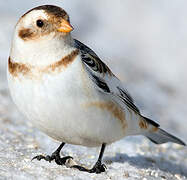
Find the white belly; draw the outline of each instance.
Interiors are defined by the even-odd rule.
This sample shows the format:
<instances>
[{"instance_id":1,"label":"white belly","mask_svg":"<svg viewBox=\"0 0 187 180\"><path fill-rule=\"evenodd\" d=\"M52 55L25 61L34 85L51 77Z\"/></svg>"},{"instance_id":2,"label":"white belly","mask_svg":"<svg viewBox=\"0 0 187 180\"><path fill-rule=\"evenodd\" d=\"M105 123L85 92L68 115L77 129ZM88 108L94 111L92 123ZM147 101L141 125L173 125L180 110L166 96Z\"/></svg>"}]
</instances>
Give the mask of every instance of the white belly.
<instances>
[{"instance_id":1,"label":"white belly","mask_svg":"<svg viewBox=\"0 0 187 180\"><path fill-rule=\"evenodd\" d=\"M74 144L89 146L97 146L103 143L111 143L124 137L127 133L122 126L122 122L111 113L107 109L89 105L92 102L105 102L109 101L105 95L94 90L93 85L83 68L81 63L77 62L72 64L72 68L68 68L62 72L57 74L44 74L40 80L26 78L22 76L18 77L12 77L8 72L8 78L11 94L15 103L19 109L33 124L36 127L58 141ZM73 65L76 67L76 71L74 71Z\"/></svg>"}]
</instances>

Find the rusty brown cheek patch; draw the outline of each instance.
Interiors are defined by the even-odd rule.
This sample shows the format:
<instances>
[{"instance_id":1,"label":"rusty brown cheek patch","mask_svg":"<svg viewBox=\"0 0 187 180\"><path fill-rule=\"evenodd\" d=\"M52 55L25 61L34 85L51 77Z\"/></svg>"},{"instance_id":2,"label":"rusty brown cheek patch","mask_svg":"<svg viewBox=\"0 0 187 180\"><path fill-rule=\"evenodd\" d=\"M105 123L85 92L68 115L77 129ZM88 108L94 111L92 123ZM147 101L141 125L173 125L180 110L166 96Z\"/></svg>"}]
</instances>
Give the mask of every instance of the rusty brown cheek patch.
<instances>
[{"instance_id":1,"label":"rusty brown cheek patch","mask_svg":"<svg viewBox=\"0 0 187 180\"><path fill-rule=\"evenodd\" d=\"M64 66L65 69L70 63L72 63L76 56L78 55L79 51L80 50L74 50L74 51L65 57L61 59L61 60L42 68L20 63L12 62L10 56L8 62L8 67L9 71L12 76L16 77L20 74L24 75L23 76L31 79L36 77L37 75L41 75L40 76L44 74L49 73L61 72L61 70Z\"/></svg>"},{"instance_id":2,"label":"rusty brown cheek patch","mask_svg":"<svg viewBox=\"0 0 187 180\"><path fill-rule=\"evenodd\" d=\"M40 39L40 37L47 35L54 31L53 28L47 26L46 22L44 26L45 27L43 27L40 29L35 28L35 30L33 30L34 28L33 29L25 28L19 30L18 35L22 40L26 41L30 41L35 40L35 41Z\"/></svg>"},{"instance_id":3,"label":"rusty brown cheek patch","mask_svg":"<svg viewBox=\"0 0 187 180\"><path fill-rule=\"evenodd\" d=\"M93 102L86 104L87 107L94 106L103 110L106 110L110 112L115 118L119 119L123 129L126 129L127 125L127 123L125 119L125 114L121 107L120 107L114 103L110 101L108 102Z\"/></svg>"},{"instance_id":4,"label":"rusty brown cheek patch","mask_svg":"<svg viewBox=\"0 0 187 180\"><path fill-rule=\"evenodd\" d=\"M42 36L50 34L52 31L52 29L46 27L44 28L40 31L33 31L30 29L21 29L18 34L18 35L22 40L26 41L37 40L41 38L39 37L43 37Z\"/></svg>"},{"instance_id":5,"label":"rusty brown cheek patch","mask_svg":"<svg viewBox=\"0 0 187 180\"><path fill-rule=\"evenodd\" d=\"M18 32L20 33L18 34L20 38L24 40L25 41L33 39L37 36L35 34L32 30L31 32L31 29L22 29Z\"/></svg>"}]
</instances>

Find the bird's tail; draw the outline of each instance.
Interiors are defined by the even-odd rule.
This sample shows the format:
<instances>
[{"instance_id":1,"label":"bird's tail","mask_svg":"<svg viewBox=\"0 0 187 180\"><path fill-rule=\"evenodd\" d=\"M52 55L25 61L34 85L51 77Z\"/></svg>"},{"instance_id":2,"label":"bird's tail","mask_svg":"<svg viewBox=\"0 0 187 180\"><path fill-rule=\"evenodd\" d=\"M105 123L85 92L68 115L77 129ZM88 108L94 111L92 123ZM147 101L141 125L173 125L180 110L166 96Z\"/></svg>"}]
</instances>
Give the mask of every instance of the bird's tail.
<instances>
[{"instance_id":1,"label":"bird's tail","mask_svg":"<svg viewBox=\"0 0 187 180\"><path fill-rule=\"evenodd\" d=\"M147 123L149 127L148 130L144 131L143 135L144 135L150 140L156 144L160 144L164 143L169 142L177 143L178 144L186 146L184 145L186 145L183 141L176 137L172 135L160 128L159 129L159 125L153 121L145 117L142 118L147 122Z\"/></svg>"}]
</instances>

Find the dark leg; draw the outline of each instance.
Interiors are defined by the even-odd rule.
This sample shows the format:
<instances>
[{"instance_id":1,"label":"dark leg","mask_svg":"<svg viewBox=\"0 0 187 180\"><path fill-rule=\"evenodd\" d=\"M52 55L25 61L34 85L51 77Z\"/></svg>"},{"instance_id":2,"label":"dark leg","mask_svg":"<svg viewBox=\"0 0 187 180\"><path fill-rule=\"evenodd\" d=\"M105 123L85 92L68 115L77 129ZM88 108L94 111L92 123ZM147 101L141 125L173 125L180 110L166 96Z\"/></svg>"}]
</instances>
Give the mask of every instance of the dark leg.
<instances>
[{"instance_id":1,"label":"dark leg","mask_svg":"<svg viewBox=\"0 0 187 180\"><path fill-rule=\"evenodd\" d=\"M106 168L107 167L103 164L102 163L102 159L106 145L107 144L103 143L101 149L99 156L99 157L96 163L93 167L92 169L87 169L81 166L77 165L72 166L72 168L75 168L81 171L83 171L91 173L96 173L98 174L102 172L105 172Z\"/></svg>"},{"instance_id":2,"label":"dark leg","mask_svg":"<svg viewBox=\"0 0 187 180\"><path fill-rule=\"evenodd\" d=\"M60 152L63 147L63 146L66 144L62 142L61 144L55 152L53 152L51 156L47 155L48 156L39 155L34 157L32 160L36 159L40 161L42 159L43 159L50 162L53 160L55 160L56 164L60 165L64 165L66 161L66 160L71 158L74 159L70 156L68 156L61 158L60 156Z\"/></svg>"}]
</instances>

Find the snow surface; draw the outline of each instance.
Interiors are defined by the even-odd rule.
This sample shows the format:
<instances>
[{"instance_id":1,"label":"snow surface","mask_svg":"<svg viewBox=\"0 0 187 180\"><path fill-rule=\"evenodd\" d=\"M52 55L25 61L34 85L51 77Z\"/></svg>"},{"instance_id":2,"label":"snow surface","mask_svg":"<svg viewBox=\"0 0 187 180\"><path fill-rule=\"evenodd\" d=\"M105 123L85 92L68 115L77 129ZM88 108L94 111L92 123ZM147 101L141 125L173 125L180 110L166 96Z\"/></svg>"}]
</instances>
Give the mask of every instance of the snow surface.
<instances>
[{"instance_id":1,"label":"snow surface","mask_svg":"<svg viewBox=\"0 0 187 180\"><path fill-rule=\"evenodd\" d=\"M20 0L0 0L0 125L0 179L17 179L21 180L28 179L55 179L59 180L84 179L110 179L114 180L127 179L187 179L187 148L174 144L170 143L158 146L153 144L144 137L127 137L107 147L104 157L104 162L108 168L106 172L98 175L81 172L63 166L57 166L54 162L50 163L43 161L31 161L32 157L41 153L50 154L56 149L59 144L37 130L20 114L10 98L6 78L6 65L9 54L11 36L15 25L18 19L24 12L33 7L42 4L55 4L65 8L69 13L71 17L71 21L75 28L74 32L74 36L88 45L95 50L97 54L101 57L126 85L143 113L144 114L160 123L162 127L187 142L187 120L186 116L187 110L187 23L187 0L132 0L118 0L114 1L110 0L96 0L92 1L82 0L75 1L71 0L44 0L36 1L32 0L28 1ZM63 154L73 156L75 162L83 164L90 167L96 162L99 151L99 148L90 148L68 145L63 148Z\"/></svg>"}]
</instances>

